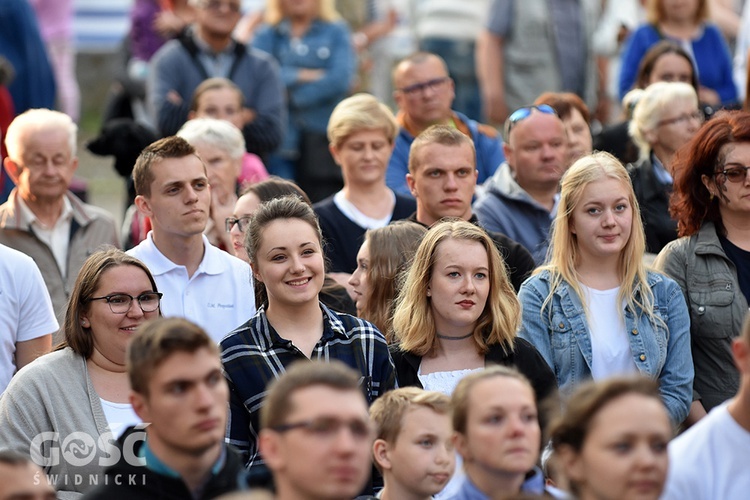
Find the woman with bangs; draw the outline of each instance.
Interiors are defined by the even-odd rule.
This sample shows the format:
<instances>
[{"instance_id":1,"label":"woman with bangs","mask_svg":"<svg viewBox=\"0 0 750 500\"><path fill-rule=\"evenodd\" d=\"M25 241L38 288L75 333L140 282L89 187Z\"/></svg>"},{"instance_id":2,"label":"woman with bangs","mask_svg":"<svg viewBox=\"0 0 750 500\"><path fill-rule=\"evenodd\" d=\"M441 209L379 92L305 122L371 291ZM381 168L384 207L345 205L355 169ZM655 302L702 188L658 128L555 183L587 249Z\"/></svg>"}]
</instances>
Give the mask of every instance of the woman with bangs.
<instances>
[{"instance_id":1,"label":"woman with bangs","mask_svg":"<svg viewBox=\"0 0 750 500\"><path fill-rule=\"evenodd\" d=\"M692 398L693 372L689 333L689 314L679 286L671 279L646 269L644 264L645 240L643 226L628 172L618 160L607 153L597 153L577 160L563 176L558 213L554 221L550 261L525 282L518 294L523 311L519 335L533 344L552 368L562 391L568 392L585 380L639 373L659 381L661 393L673 423L680 424L687 416Z\"/></svg>"}]
</instances>

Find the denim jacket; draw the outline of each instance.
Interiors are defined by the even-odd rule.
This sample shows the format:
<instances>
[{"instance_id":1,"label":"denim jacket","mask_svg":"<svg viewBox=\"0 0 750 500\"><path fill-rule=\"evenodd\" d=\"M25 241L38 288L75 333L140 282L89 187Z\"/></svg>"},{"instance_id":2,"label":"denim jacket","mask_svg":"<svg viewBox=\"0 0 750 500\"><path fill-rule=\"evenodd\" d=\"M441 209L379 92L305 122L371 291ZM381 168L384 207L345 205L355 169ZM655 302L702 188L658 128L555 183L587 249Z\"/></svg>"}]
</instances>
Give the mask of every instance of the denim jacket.
<instances>
[{"instance_id":1,"label":"denim jacket","mask_svg":"<svg viewBox=\"0 0 750 500\"><path fill-rule=\"evenodd\" d=\"M640 310L633 312L626 306L624 313L625 323L633 359L640 373L653 379L658 379L663 400L674 423L679 424L687 416L692 399L693 365L690 347L690 326L688 310L680 287L672 279L650 271L647 276L647 282L654 296L654 314L666 324L652 324L647 315ZM567 282L563 282L555 291L546 309L542 312L542 305L550 292L551 275L548 270L528 278L521 288L518 295L522 305L522 323L518 335L533 344L554 371L560 388L564 392L568 392L586 379L591 378L592 353L591 338L583 304Z\"/></svg>"}]
</instances>

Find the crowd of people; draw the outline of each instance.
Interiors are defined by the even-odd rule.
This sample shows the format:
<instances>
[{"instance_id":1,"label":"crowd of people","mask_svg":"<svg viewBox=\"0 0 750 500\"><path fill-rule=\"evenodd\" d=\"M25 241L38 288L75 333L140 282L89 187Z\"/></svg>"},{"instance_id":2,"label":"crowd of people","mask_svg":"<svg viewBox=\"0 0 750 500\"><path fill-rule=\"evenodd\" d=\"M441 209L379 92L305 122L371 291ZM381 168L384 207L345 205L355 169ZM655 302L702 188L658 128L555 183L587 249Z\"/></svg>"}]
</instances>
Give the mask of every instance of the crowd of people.
<instances>
[{"instance_id":1,"label":"crowd of people","mask_svg":"<svg viewBox=\"0 0 750 500\"><path fill-rule=\"evenodd\" d=\"M367 65L406 15L369 0L355 22L341 17L333 0L267 0L262 15L243 15L241 0L137 0L126 71L143 92L113 94L95 150L116 156L116 170L129 180L124 225L119 229L112 214L76 196L78 93L71 87L67 44L49 50L60 79L61 112L50 102L3 108L4 188L11 187L0 214L0 498L127 499L275 498L281 500L566 498L741 499L750 487L750 474L744 470L750 429L750 111L742 110L726 36L709 15L720 0L645 0L641 27L622 22L616 35L605 29L621 11L599 0L414 2L415 48L392 65L390 97L366 93ZM619 84L623 115L611 120L604 95L605 45L622 50ZM26 0L12 0L16 14L33 13Z\"/></svg>"}]
</instances>

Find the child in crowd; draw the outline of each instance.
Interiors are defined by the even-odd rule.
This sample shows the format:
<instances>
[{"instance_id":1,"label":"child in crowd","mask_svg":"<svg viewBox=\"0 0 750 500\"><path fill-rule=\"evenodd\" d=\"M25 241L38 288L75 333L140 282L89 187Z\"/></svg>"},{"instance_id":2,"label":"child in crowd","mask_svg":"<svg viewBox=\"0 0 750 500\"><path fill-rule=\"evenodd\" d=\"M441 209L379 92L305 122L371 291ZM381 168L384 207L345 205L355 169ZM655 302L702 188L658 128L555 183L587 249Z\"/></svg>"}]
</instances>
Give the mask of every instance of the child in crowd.
<instances>
[{"instance_id":1,"label":"child in crowd","mask_svg":"<svg viewBox=\"0 0 750 500\"><path fill-rule=\"evenodd\" d=\"M453 450L450 399L442 393L410 387L390 391L374 402L370 409L371 418L376 427L376 439L373 445L373 453L375 464L383 475L385 486L378 497L384 500L401 499L428 499L443 489L453 474L455 463L455 454Z\"/></svg>"}]
</instances>

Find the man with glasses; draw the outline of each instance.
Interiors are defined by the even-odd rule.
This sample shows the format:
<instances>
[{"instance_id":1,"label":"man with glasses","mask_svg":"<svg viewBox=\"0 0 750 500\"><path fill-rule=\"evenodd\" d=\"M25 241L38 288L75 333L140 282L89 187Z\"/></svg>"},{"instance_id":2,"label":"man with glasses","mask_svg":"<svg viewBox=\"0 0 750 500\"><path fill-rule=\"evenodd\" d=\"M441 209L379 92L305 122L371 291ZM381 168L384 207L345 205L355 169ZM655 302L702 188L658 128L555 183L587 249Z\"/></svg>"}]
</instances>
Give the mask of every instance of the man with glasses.
<instances>
[{"instance_id":1,"label":"man with glasses","mask_svg":"<svg viewBox=\"0 0 750 500\"><path fill-rule=\"evenodd\" d=\"M286 109L278 66L271 56L234 40L232 34L241 16L241 0L189 0L196 13L196 20L179 39L168 41L154 56L151 63L147 84L147 99L155 124L162 135L173 135L187 121L191 97L194 91L202 81L212 77L224 77L235 83L243 92L245 101L243 134L245 138L247 151L262 156L276 149L281 142Z\"/></svg>"},{"instance_id":2,"label":"man with glasses","mask_svg":"<svg viewBox=\"0 0 750 500\"><path fill-rule=\"evenodd\" d=\"M537 266L544 262L548 248L550 227L557 210L559 181L569 165L568 142L564 124L550 106L543 105L519 108L505 122L503 148L507 159L485 185L483 192L472 206L481 224L488 230L501 232L526 247L533 256Z\"/></svg>"},{"instance_id":3,"label":"man with glasses","mask_svg":"<svg viewBox=\"0 0 750 500\"><path fill-rule=\"evenodd\" d=\"M4 161L5 170L17 186L11 193L7 202L0 207L0 243L22 252L33 258L42 274L59 323L63 323L67 301L81 266L94 249L105 244L119 246L118 231L112 216L106 210L84 203L68 189L78 164L76 153L77 127L70 117L62 113L45 109L34 109L17 116L7 130L5 140L8 156ZM56 334L53 338L53 346L62 340L62 335Z\"/></svg>"},{"instance_id":4,"label":"man with glasses","mask_svg":"<svg viewBox=\"0 0 750 500\"><path fill-rule=\"evenodd\" d=\"M133 409L143 422L149 423L145 430L140 426L130 428L117 440L119 462L107 469L101 486L89 494L86 498L111 500L124 499L209 499L245 487L246 475L238 453L224 443L224 433L228 417L228 390L215 342L197 325L181 318L158 318L144 325L133 337L128 347L127 367L131 388L130 399Z\"/></svg>"},{"instance_id":5,"label":"man with glasses","mask_svg":"<svg viewBox=\"0 0 750 500\"><path fill-rule=\"evenodd\" d=\"M140 213L151 219L152 228L145 240L127 252L144 262L152 273L159 289L164 295L161 305L162 315L187 318L204 328L216 342L255 314L254 294L249 264L213 246L203 234L209 217L211 202L211 193L205 166L193 147L182 138L173 136L158 141L145 148L136 161L133 172L136 195L135 204Z\"/></svg>"},{"instance_id":6,"label":"man with glasses","mask_svg":"<svg viewBox=\"0 0 750 500\"><path fill-rule=\"evenodd\" d=\"M400 128L386 174L386 184L397 193L411 194L406 182L408 170L409 149L415 137L430 126L439 124L453 127L472 139L475 145L476 167L478 175L477 181L481 183L491 176L504 159L499 136L494 128L479 123L451 109L455 95L453 81L448 75L448 70L444 61L437 55L425 52L418 52L402 60L393 70L394 97L399 109L397 117Z\"/></svg>"},{"instance_id":7,"label":"man with glasses","mask_svg":"<svg viewBox=\"0 0 750 500\"><path fill-rule=\"evenodd\" d=\"M368 406L359 383L359 374L339 361L332 360L328 363L318 361L297 363L271 385L261 412L260 451L268 468L272 472L278 500L309 500L325 498L331 500L350 500L363 490L371 470L371 450L374 434L368 415Z\"/></svg>"}]
</instances>

